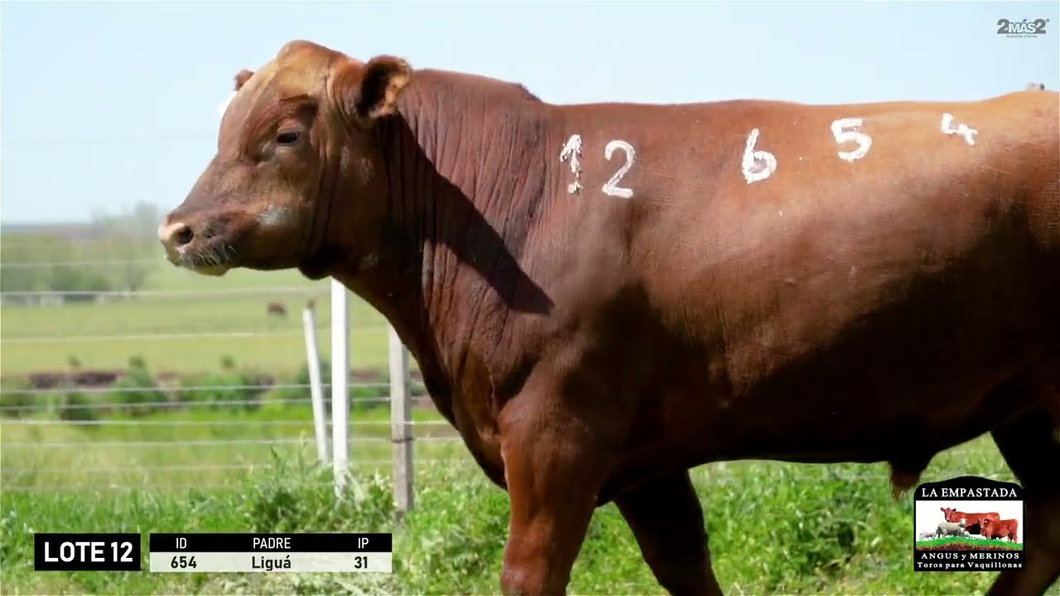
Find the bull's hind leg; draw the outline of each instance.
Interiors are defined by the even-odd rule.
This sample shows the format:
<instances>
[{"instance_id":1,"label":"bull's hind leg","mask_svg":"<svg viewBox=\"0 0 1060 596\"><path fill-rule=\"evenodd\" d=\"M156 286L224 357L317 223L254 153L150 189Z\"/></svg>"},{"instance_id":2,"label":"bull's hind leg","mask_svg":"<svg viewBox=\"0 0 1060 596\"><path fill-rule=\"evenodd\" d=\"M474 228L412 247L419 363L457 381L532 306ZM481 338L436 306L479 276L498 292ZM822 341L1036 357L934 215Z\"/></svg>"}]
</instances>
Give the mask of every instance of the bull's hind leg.
<instances>
[{"instance_id":1,"label":"bull's hind leg","mask_svg":"<svg viewBox=\"0 0 1060 596\"><path fill-rule=\"evenodd\" d=\"M642 554L661 586L674 596L721 596L722 592L711 569L710 555L702 510L690 478L690 473L686 470L655 478L620 495L615 501L618 508L631 528L641 549Z\"/></svg>"},{"instance_id":2,"label":"bull's hind leg","mask_svg":"<svg viewBox=\"0 0 1060 596\"><path fill-rule=\"evenodd\" d=\"M1055 388L1047 399L1051 407L1027 413L1013 422L993 431L993 437L1001 453L1025 490L1025 518L1021 527L1025 552L1025 569L1001 571L987 594L996 595L1040 596L1060 577L1060 439L1057 435L1060 418L1057 411L1060 406L1060 388Z\"/></svg>"}]
</instances>

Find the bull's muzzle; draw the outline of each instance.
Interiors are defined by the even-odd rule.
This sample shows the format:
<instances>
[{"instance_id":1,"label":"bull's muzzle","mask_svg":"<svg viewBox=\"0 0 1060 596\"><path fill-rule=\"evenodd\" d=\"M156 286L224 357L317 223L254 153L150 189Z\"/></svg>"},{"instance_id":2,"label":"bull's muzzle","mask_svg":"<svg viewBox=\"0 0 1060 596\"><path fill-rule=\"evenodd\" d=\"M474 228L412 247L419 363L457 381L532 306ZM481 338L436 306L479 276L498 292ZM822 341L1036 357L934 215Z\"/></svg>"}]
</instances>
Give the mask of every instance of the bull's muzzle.
<instances>
[{"instance_id":1,"label":"bull's muzzle","mask_svg":"<svg viewBox=\"0 0 1060 596\"><path fill-rule=\"evenodd\" d=\"M190 226L179 221L173 223L168 216L159 224L157 231L159 239L165 250L167 259L174 263L178 262L184 248L191 243L194 238L194 234Z\"/></svg>"}]
</instances>

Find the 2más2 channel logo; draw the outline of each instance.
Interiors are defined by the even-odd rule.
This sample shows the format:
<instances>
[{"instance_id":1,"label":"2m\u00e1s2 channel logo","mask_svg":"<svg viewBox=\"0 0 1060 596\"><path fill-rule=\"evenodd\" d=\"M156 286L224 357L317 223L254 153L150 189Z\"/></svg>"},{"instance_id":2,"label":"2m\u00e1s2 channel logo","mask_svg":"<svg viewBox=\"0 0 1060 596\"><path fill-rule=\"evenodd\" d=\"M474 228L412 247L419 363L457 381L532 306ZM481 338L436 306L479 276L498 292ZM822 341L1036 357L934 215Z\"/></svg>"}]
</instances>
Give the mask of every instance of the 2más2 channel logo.
<instances>
[{"instance_id":1,"label":"2m\u00e1s2 channel logo","mask_svg":"<svg viewBox=\"0 0 1060 596\"><path fill-rule=\"evenodd\" d=\"M998 28L996 33L1000 35L1005 35L1008 37L1035 37L1046 33L1046 26L1050 19L1039 18L1032 21L1025 18L1021 21L1011 21L1008 19L1003 18L998 20L996 24Z\"/></svg>"}]
</instances>

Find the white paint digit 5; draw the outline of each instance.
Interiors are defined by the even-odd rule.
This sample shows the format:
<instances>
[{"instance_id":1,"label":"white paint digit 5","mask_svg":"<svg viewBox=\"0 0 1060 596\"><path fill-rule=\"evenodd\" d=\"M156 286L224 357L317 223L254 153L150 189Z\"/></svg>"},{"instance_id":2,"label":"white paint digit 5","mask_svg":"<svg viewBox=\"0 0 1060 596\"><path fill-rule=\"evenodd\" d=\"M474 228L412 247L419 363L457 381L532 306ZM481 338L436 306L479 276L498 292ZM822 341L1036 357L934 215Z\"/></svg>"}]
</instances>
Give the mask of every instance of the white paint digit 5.
<instances>
[{"instance_id":1,"label":"white paint digit 5","mask_svg":"<svg viewBox=\"0 0 1060 596\"><path fill-rule=\"evenodd\" d=\"M753 128L747 139L742 159L742 170L748 184L767 179L777 169L777 158L772 154L763 150L754 150L759 134L759 129Z\"/></svg>"},{"instance_id":2,"label":"white paint digit 5","mask_svg":"<svg viewBox=\"0 0 1060 596\"><path fill-rule=\"evenodd\" d=\"M858 147L851 151L839 151L838 155L840 158L850 162L860 159L866 155L870 148L872 141L869 136L857 130L852 130L860 127L863 122L861 118L842 118L834 121L831 125L831 130L836 142L840 144L853 141L857 143Z\"/></svg>"},{"instance_id":3,"label":"white paint digit 5","mask_svg":"<svg viewBox=\"0 0 1060 596\"><path fill-rule=\"evenodd\" d=\"M634 149L628 142L621 140L612 140L605 147L605 159L610 160L615 149L622 149L626 155L626 160L622 167L603 185L602 190L605 194L625 198L629 198L633 196L633 192L631 188L618 187L617 184L631 168L635 159L635 153Z\"/></svg>"}]
</instances>

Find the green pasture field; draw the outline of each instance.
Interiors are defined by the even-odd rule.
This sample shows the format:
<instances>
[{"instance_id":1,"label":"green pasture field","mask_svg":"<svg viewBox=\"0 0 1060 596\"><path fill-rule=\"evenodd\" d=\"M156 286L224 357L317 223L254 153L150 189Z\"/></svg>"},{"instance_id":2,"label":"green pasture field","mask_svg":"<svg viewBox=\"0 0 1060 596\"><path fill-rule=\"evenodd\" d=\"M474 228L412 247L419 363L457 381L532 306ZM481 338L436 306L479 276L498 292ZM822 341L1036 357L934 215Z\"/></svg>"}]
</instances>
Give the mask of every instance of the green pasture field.
<instances>
[{"instance_id":1,"label":"green pasture field","mask_svg":"<svg viewBox=\"0 0 1060 596\"><path fill-rule=\"evenodd\" d=\"M255 412L189 409L131 417L110 413L97 426L60 423L47 411L0 424L0 583L9 594L150 593L431 593L495 593L508 516L505 494L488 483L459 442L429 441L430 436L453 435L446 425L416 427L417 510L397 530L391 521L387 408L354 404L351 454L354 479L346 501L334 501L328 471L315 469L310 408L278 404L268 400ZM982 593L992 574L917 574L910 571L911 497L892 502L884 465L813 466L764 462L736 462L699 467L694 476L706 509L718 575L729 593ZM156 531L396 531L395 574L386 575L335 574L264 576L258 574L40 573L32 572L32 531L129 531ZM573 575L572 594L661 594L641 559L632 537L612 504L597 512ZM933 480L971 472L1012 479L988 438L939 454L923 480ZM415 410L415 420L438 421L437 414ZM173 441L163 448L143 442Z\"/></svg>"},{"instance_id":2,"label":"green pasture field","mask_svg":"<svg viewBox=\"0 0 1060 596\"><path fill-rule=\"evenodd\" d=\"M354 471L344 499L335 500L328 470L315 468L307 450L300 457L276 456L271 464L230 479L226 488L167 490L152 483L129 490L86 487L82 490L4 491L0 497L0 581L6 594L267 594L353 593L358 594L496 594L508 520L507 494L489 483L457 444L449 465L417 465L415 509L400 527L392 519L391 484L388 468ZM693 474L705 509L716 573L727 594L982 594L996 574L912 572L913 495L893 501L883 465L808 465L750 461L701 466ZM187 531L395 531L394 574L166 574L109 572L35 573L32 569L32 533L36 531L137 531L142 533L147 569L147 533ZM613 504L597 510L573 572L570 594L663 594L640 557L635 541ZM1011 477L988 437L940 454L922 480L938 480L958 472ZM4 467L15 464L5 451ZM354 457L370 457L354 449Z\"/></svg>"},{"instance_id":3,"label":"green pasture field","mask_svg":"<svg viewBox=\"0 0 1060 596\"><path fill-rule=\"evenodd\" d=\"M275 458L315 457L316 452L311 408L307 404L285 405L268 404L253 412L200 408L138 416L109 415L89 425L74 425L44 414L21 420L0 419L0 478L5 491L30 489L89 490L102 486L163 488L189 486L217 486L241 480L258 468L272 466ZM351 412L350 455L357 469L389 467L391 455L389 411L385 404L373 407L355 401ZM459 443L434 439L455 436L455 431L433 411L413 409L413 421L430 423L414 427L417 455L424 460L447 461L469 457Z\"/></svg>"},{"instance_id":4,"label":"green pasture field","mask_svg":"<svg viewBox=\"0 0 1060 596\"><path fill-rule=\"evenodd\" d=\"M301 313L307 298L314 297L320 356L330 354L330 281L310 282L294 271L264 273L238 270L219 278L204 277L160 263L148 278L147 291L180 291L178 295L145 296L108 302L39 306L3 305L0 309L0 348L2 355L1 373L6 376L38 371L66 370L70 356L76 357L84 368L124 368L132 355L143 357L152 371L194 372L217 369L222 356L232 356L238 365L290 374L306 362ZM386 367L387 341L385 319L369 306L351 293L349 314L351 363L352 367ZM271 301L283 302L289 314L283 319L268 316L266 308ZM297 286L305 292L208 293ZM244 336L221 335L241 332Z\"/></svg>"}]
</instances>

